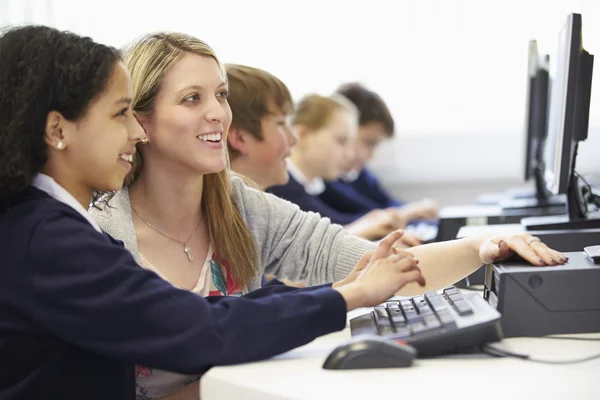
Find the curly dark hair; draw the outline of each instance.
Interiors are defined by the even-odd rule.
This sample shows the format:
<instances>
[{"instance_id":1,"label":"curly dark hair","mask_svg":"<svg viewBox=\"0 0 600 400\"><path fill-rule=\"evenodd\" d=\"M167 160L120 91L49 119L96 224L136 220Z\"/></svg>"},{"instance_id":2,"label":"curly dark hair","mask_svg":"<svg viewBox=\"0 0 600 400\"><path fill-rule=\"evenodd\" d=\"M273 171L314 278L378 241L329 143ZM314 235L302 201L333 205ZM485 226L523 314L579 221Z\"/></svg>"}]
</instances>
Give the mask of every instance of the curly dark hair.
<instances>
[{"instance_id":1,"label":"curly dark hair","mask_svg":"<svg viewBox=\"0 0 600 400\"><path fill-rule=\"evenodd\" d=\"M59 111L67 120L76 121L84 116L90 103L105 90L116 64L121 58L119 52L114 48L96 43L89 38L43 26L25 26L8 29L0 37L0 158L0 212L6 209L31 182L33 177L47 161L47 151L44 136L48 112Z\"/></svg>"},{"instance_id":2,"label":"curly dark hair","mask_svg":"<svg viewBox=\"0 0 600 400\"><path fill-rule=\"evenodd\" d=\"M342 95L348 99L358 108L359 114L359 124L364 125L375 122L381 123L383 126L387 135L391 137L394 133L394 121L386 104L378 94L368 89L359 83L354 82L344 84L337 89L336 93Z\"/></svg>"}]
</instances>

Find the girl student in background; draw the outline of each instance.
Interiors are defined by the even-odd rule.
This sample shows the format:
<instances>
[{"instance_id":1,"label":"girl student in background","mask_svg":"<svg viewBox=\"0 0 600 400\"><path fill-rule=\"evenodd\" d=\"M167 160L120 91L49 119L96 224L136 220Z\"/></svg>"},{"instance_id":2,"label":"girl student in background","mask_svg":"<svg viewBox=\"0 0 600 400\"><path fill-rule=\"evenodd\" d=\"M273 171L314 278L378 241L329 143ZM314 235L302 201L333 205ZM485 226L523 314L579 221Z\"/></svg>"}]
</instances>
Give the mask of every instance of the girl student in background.
<instances>
[{"instance_id":1,"label":"girl student in background","mask_svg":"<svg viewBox=\"0 0 600 400\"><path fill-rule=\"evenodd\" d=\"M378 240L393 230L406 227L408 221L404 215L393 210L375 210L368 212L343 212L329 205L319 197L325 190L327 181L335 181L345 172L347 167L355 158L355 144L358 126L358 113L356 107L344 97L335 95L329 97L313 94L304 97L297 106L292 121L293 128L299 140L288 161L289 180L286 184L272 187L269 191L279 197L297 204L302 210L315 212L337 224L344 225L348 232L370 240ZM418 246L421 242L415 235L405 234L403 240L406 246Z\"/></svg>"}]
</instances>

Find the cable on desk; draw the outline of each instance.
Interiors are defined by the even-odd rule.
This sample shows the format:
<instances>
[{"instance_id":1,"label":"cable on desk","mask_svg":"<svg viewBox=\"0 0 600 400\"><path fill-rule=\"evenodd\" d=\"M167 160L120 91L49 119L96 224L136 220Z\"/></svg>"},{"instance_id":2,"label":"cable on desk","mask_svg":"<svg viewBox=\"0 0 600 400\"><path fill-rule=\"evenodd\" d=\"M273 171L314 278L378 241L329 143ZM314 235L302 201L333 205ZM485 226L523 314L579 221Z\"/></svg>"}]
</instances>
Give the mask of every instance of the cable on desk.
<instances>
[{"instance_id":1,"label":"cable on desk","mask_svg":"<svg viewBox=\"0 0 600 400\"><path fill-rule=\"evenodd\" d=\"M590 341L600 341L600 338L579 337L577 337L557 336L544 336L539 338L544 339L554 339L571 340Z\"/></svg>"},{"instance_id":2,"label":"cable on desk","mask_svg":"<svg viewBox=\"0 0 600 400\"><path fill-rule=\"evenodd\" d=\"M517 353L512 352L496 348L490 345L484 345L482 349L484 353L496 357L512 357L528 361L545 364L560 365L575 364L589 361L600 358L600 353L590 356L582 358L577 359L565 360L544 360L533 358L529 355Z\"/></svg>"}]
</instances>

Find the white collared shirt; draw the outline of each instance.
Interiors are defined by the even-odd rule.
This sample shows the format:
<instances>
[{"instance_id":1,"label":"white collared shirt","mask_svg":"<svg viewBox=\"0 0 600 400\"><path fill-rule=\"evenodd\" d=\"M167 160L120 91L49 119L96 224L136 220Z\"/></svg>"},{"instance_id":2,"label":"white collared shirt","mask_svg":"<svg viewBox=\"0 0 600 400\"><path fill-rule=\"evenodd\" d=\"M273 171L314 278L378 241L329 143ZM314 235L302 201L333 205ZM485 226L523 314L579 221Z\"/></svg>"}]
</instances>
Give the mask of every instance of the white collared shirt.
<instances>
[{"instance_id":1,"label":"white collared shirt","mask_svg":"<svg viewBox=\"0 0 600 400\"><path fill-rule=\"evenodd\" d=\"M82 215L94 228L98 232L102 233L101 229L97 223L83 206L65 189L57 183L54 179L47 175L39 173L33 177L32 185L38 189L43 191L57 200L69 206Z\"/></svg>"},{"instance_id":2,"label":"white collared shirt","mask_svg":"<svg viewBox=\"0 0 600 400\"><path fill-rule=\"evenodd\" d=\"M341 180L347 183L351 183L357 180L359 176L361 171L356 169L354 169L345 173L341 178Z\"/></svg>"},{"instance_id":3,"label":"white collared shirt","mask_svg":"<svg viewBox=\"0 0 600 400\"><path fill-rule=\"evenodd\" d=\"M317 196L323 193L326 189L325 184L323 179L319 177L313 179L309 181L305 176L292 162L289 158L286 160L289 174L304 187L305 190L308 194Z\"/></svg>"}]
</instances>

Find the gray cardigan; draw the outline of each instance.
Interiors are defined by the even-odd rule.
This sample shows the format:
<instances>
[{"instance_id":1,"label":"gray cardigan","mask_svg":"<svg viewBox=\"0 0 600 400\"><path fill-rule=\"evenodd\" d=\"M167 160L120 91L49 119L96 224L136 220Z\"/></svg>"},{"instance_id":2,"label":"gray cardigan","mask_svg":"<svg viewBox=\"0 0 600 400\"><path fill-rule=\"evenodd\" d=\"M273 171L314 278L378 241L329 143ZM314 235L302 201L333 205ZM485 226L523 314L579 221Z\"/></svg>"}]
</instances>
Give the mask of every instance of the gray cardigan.
<instances>
[{"instance_id":1,"label":"gray cardigan","mask_svg":"<svg viewBox=\"0 0 600 400\"><path fill-rule=\"evenodd\" d=\"M347 234L341 226L331 224L328 218L321 218L318 214L302 211L296 205L272 195L247 187L239 177L232 177L232 198L250 229L258 249L255 263L258 273L249 285L248 290L255 290L261 286L261 278L264 273L274 274L278 277L304 282L313 285L337 281L347 276L363 254L368 250L375 248L375 244ZM116 239L121 240L139 264L140 259L135 230L133 223L128 192L125 187L110 200L110 207L100 210L93 208L90 211L102 229Z\"/></svg>"}]
</instances>

